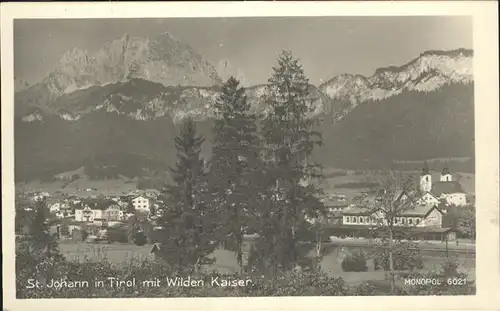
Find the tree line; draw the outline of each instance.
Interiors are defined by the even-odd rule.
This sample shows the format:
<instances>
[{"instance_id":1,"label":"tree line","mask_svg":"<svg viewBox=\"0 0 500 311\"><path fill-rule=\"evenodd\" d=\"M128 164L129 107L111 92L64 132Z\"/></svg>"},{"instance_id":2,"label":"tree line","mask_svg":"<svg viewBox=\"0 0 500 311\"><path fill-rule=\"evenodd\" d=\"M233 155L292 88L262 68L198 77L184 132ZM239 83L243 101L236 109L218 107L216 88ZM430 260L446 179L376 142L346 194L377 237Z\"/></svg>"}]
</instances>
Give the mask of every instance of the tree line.
<instances>
[{"instance_id":1,"label":"tree line","mask_svg":"<svg viewBox=\"0 0 500 311\"><path fill-rule=\"evenodd\" d=\"M193 265L204 260L214 249L222 244L236 253L241 273L243 273L243 249L244 235L257 233L258 237L250 251L258 255L253 265L274 276L278 271L294 268L300 259L298 248L298 232L307 225L306 218L315 219L325 214L324 207L319 198L320 190L312 180L321 178L321 166L311 160L312 149L322 144L321 134L314 131L315 120L308 116L313 108L309 99L308 80L299 62L287 50L279 54L277 66L273 68L267 90L260 100L270 109L263 115L257 115L247 101L244 90L233 76L222 85L222 91L215 103L216 120L213 126L212 156L206 165L201 156L201 147L206 139L196 130L196 121L186 118L179 134L175 139L177 154L177 164L169 170L173 181L165 186L163 197L166 205L159 223L163 228L161 243L167 261L173 265Z\"/></svg>"}]
</instances>

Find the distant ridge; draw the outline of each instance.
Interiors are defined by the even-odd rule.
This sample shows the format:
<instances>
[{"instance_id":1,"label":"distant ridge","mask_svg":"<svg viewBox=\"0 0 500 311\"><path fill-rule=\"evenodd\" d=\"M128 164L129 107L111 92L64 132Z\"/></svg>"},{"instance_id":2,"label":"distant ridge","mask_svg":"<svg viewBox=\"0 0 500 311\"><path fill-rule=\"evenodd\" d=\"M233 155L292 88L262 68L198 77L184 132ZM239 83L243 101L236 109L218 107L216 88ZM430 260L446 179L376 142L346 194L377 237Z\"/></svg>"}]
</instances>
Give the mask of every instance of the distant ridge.
<instances>
[{"instance_id":1,"label":"distant ridge","mask_svg":"<svg viewBox=\"0 0 500 311\"><path fill-rule=\"evenodd\" d=\"M192 71L191 64L203 64L202 57L165 34L158 39L162 45L152 45L145 39L124 38L109 44L101 51L134 51L133 46L155 46L146 52L133 52L144 62L132 76L129 65L103 75L86 64L93 64L88 53L72 51L55 74L28 89L15 94L15 129L16 179L52 178L57 174L83 167L98 176L140 176L146 171L162 171L175 160L172 141L178 130L178 122L189 115L198 121L200 132L207 136L204 152L205 158L210 156L210 140L214 115L214 102L220 91L220 75L211 74L211 65ZM319 86L309 85L311 103L316 109L312 116L320 119L318 130L323 134L324 146L314 155L326 167L379 167L399 161L432 158L474 158L474 94L472 58L474 52L465 48L451 51L428 51L400 66L390 66L377 69L372 77L348 74L338 75ZM178 81L170 79L168 74L145 75L143 69L155 62L169 64L165 59L180 59L175 46L191 56L178 69L192 75L189 81L172 85L164 84ZM259 99L269 86L262 84L245 88L245 92L254 112L263 113L267 108ZM116 63L129 64L121 58L117 58ZM196 84L198 78L207 85ZM78 85L74 90L69 85Z\"/></svg>"},{"instance_id":2,"label":"distant ridge","mask_svg":"<svg viewBox=\"0 0 500 311\"><path fill-rule=\"evenodd\" d=\"M467 84L473 82L473 65L472 61L473 51L461 48L449 51L426 51L410 61L400 66L389 66L376 69L374 74L369 78L362 75L343 74L336 76L319 86L320 91L332 99L343 102L342 107L338 112L337 118L340 119L361 103L369 101L378 101L392 97L405 91L416 91L427 92L435 90L445 85L456 83Z\"/></svg>"}]
</instances>

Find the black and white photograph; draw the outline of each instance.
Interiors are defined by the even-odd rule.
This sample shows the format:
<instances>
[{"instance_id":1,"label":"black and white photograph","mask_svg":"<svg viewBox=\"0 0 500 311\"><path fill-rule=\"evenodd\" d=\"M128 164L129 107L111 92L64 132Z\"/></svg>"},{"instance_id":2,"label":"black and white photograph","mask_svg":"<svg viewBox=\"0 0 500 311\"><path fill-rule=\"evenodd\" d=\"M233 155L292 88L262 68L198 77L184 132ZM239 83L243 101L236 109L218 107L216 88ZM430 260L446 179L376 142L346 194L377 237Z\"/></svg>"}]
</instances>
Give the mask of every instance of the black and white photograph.
<instances>
[{"instance_id":1,"label":"black and white photograph","mask_svg":"<svg viewBox=\"0 0 500 311\"><path fill-rule=\"evenodd\" d=\"M477 295L476 254L487 249L475 247L479 230L477 215L478 168L477 105L496 106L499 102L475 102L476 82L473 17L464 15L378 16L303 16L63 18L13 18L13 102L1 103L12 106L14 199L8 204L13 216L15 299L348 296L458 296Z\"/></svg>"}]
</instances>

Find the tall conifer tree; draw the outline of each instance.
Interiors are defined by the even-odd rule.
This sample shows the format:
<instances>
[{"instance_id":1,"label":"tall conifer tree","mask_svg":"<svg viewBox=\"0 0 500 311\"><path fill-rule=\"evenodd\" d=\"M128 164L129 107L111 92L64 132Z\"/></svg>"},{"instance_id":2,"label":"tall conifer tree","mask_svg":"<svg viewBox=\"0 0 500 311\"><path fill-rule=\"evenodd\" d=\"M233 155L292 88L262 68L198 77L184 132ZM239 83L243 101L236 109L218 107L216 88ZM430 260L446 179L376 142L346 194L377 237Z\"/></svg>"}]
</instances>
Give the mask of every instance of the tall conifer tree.
<instances>
[{"instance_id":1,"label":"tall conifer tree","mask_svg":"<svg viewBox=\"0 0 500 311\"><path fill-rule=\"evenodd\" d=\"M277 268L286 269L293 267L299 259L297 248L297 230L307 218L316 218L324 213L324 208L318 197L320 190L314 185L314 180L321 177L321 167L313 162L311 157L314 147L322 143L321 134L313 130L316 120L310 116L314 109L310 94L308 81L300 64L289 51L283 51L278 58L278 65L274 67L269 82L268 90L261 99L269 109L263 123L263 134L265 142L267 167L268 197L271 204L271 208L263 212L264 226L263 234L269 251L264 253L272 254L270 261L275 272Z\"/></svg>"},{"instance_id":2,"label":"tall conifer tree","mask_svg":"<svg viewBox=\"0 0 500 311\"><path fill-rule=\"evenodd\" d=\"M213 154L210 165L210 186L213 204L219 208L221 224L220 229L221 236L227 247L237 252L237 259L240 266L240 274L243 269L243 237L246 229L252 226L250 219L251 211L255 206L259 182L259 176L262 172L262 162L260 158L260 141L257 128L256 117L251 111L250 105L247 101L243 88L239 86L239 82L234 77L230 77L223 85L222 93L218 98L215 105L217 117L213 128L214 138Z\"/></svg>"},{"instance_id":3,"label":"tall conifer tree","mask_svg":"<svg viewBox=\"0 0 500 311\"><path fill-rule=\"evenodd\" d=\"M29 225L29 231L27 235L23 237L18 241L20 247L16 251L16 270L19 275L25 275L29 270L31 278L35 277L43 282L48 282L50 279L55 278L60 271L58 271L58 265L65 260L63 255L60 252L56 237L50 233L49 224L47 217L49 213L45 199L36 202L34 215Z\"/></svg>"},{"instance_id":4,"label":"tall conifer tree","mask_svg":"<svg viewBox=\"0 0 500 311\"><path fill-rule=\"evenodd\" d=\"M213 250L214 246L211 230L213 220L208 217L203 200L203 193L205 186L205 175L203 161L201 157L201 147L205 139L196 134L196 125L193 119L188 118L184 122L179 136L174 139L178 157L175 167L169 169L174 182L166 186L165 193L167 205L160 221L163 231L161 235L162 255L173 266L191 267L204 261Z\"/></svg>"}]
</instances>

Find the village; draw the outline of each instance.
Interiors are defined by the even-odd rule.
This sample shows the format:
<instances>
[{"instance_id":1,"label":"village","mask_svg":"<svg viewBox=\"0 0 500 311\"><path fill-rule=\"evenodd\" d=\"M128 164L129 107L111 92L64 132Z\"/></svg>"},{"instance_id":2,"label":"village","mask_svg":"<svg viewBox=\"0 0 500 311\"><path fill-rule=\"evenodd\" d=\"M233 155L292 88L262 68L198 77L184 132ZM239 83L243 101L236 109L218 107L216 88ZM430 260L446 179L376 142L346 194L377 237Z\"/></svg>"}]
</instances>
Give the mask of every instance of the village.
<instances>
[{"instance_id":1,"label":"village","mask_svg":"<svg viewBox=\"0 0 500 311\"><path fill-rule=\"evenodd\" d=\"M17 195L30 203L45 200L49 212L48 219L51 233L62 243L126 243L140 245L158 243L158 232L163 228L156 223L166 208L166 202L160 190L154 189L135 190L115 196L94 194L98 189L82 189L82 196L72 195L68 196L63 193L33 192L26 191ZM393 221L395 226L403 229L401 232L415 240L442 242L457 241L457 231L450 221L446 221L446 213L450 207L459 208L473 204L460 183L454 180L449 168L444 166L438 180L434 182L426 162L420 174L418 197L412 196L412 202ZM308 219L309 223L321 225L325 233L326 241L344 244L355 244L366 239L374 238L372 228L388 224L381 211L368 207L378 199L374 193L360 192L329 191L322 200L328 212L328 216L320 219ZM16 220L16 232L21 235L28 224ZM22 208L29 213L33 208L33 204L17 204L18 208Z\"/></svg>"},{"instance_id":2,"label":"village","mask_svg":"<svg viewBox=\"0 0 500 311\"><path fill-rule=\"evenodd\" d=\"M60 240L73 240L77 242L97 242L105 240L108 229L123 227L131 217L136 217L153 225L161 213L163 202L159 197L160 191L155 189L139 190L117 196L93 195L88 196L84 193L96 190L90 189L83 189L83 196L72 195L68 197L61 193L35 192L24 192L18 196L33 202L44 200L49 212L48 220L51 232ZM20 223L16 230L21 233L25 224ZM27 212L32 211L32 207L28 206L23 209Z\"/></svg>"}]
</instances>

